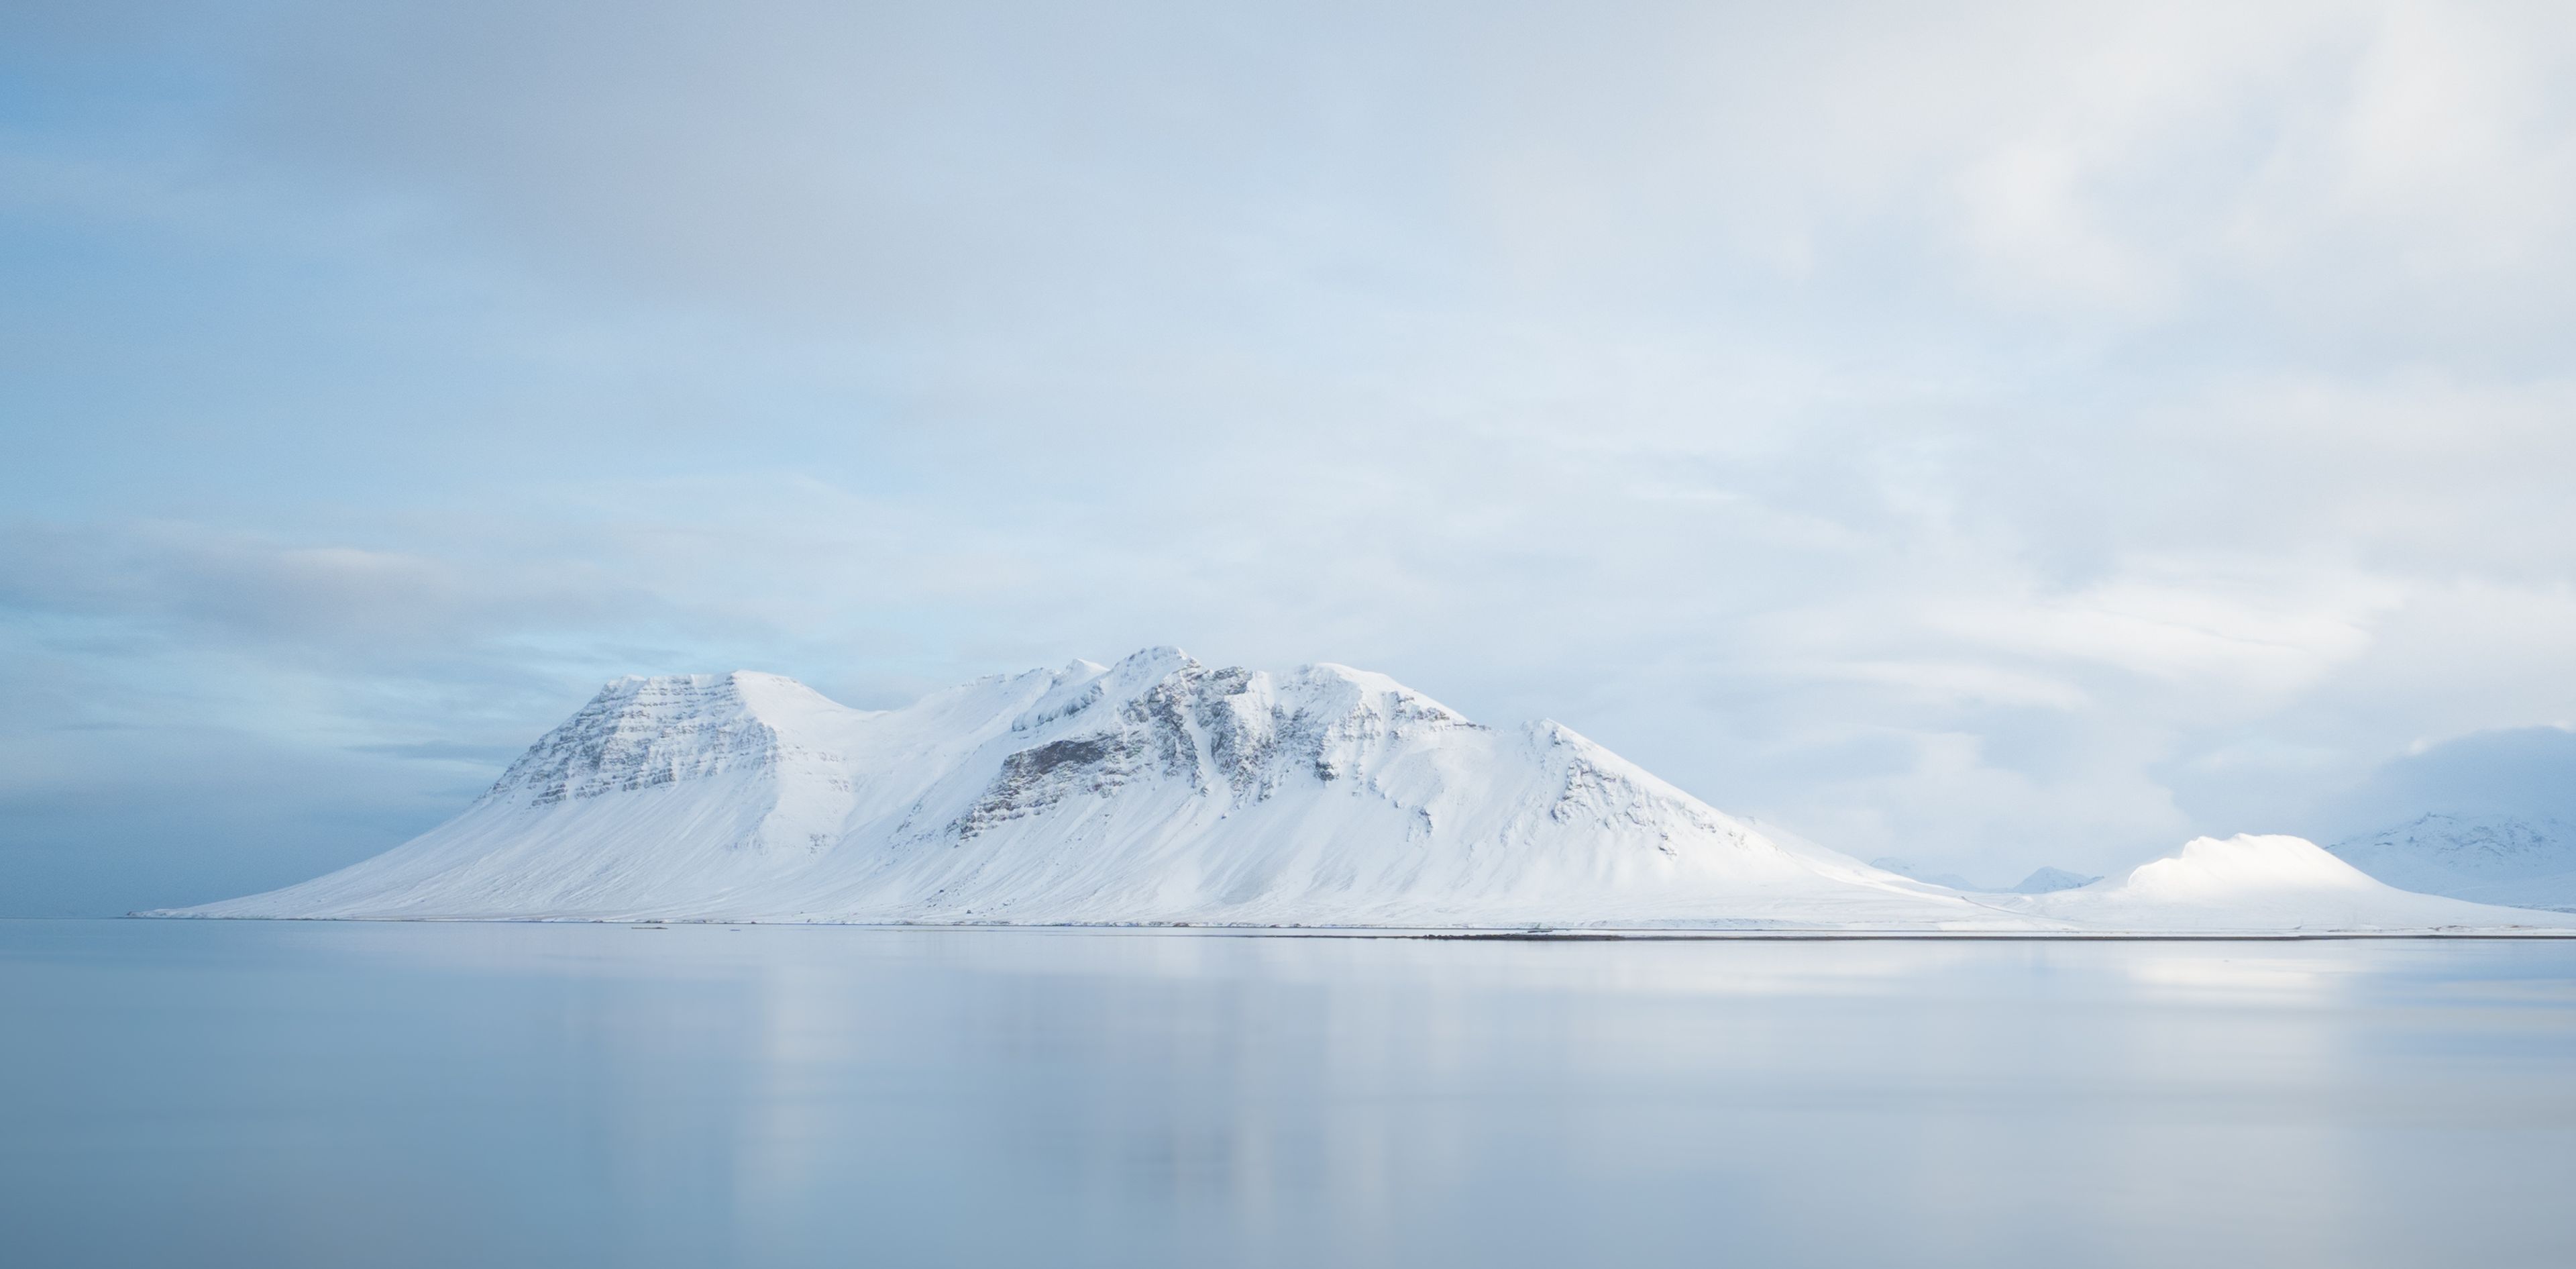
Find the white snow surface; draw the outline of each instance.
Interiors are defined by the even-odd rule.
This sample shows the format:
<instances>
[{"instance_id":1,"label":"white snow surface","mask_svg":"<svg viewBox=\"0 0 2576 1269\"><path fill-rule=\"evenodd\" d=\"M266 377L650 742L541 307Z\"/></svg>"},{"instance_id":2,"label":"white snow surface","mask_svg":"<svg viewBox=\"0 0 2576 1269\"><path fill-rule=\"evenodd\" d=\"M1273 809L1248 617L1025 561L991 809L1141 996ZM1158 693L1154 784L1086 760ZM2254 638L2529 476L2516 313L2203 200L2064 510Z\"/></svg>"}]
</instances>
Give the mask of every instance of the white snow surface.
<instances>
[{"instance_id":1,"label":"white snow surface","mask_svg":"<svg viewBox=\"0 0 2576 1269\"><path fill-rule=\"evenodd\" d=\"M890 711L851 710L785 677L747 673L621 679L532 747L462 815L383 855L281 891L150 915L288 918L649 920L1518 928L1522 926L2032 933L2078 932L2141 919L2140 929L2514 927L2553 917L2396 893L2300 842L2363 888L2260 863L2224 863L2193 842L2172 878L2144 867L2113 889L1991 900L1908 879L1722 814L1555 722L1489 729L1384 676L1324 663L1281 674L1203 665L1175 649L1154 648L1117 662L986 678Z\"/></svg>"},{"instance_id":2,"label":"white snow surface","mask_svg":"<svg viewBox=\"0 0 2576 1269\"><path fill-rule=\"evenodd\" d=\"M2552 818L2432 813L2380 832L2339 842L2330 848L2334 854L2374 877L2402 888L2485 903L2576 912L2576 827Z\"/></svg>"}]
</instances>

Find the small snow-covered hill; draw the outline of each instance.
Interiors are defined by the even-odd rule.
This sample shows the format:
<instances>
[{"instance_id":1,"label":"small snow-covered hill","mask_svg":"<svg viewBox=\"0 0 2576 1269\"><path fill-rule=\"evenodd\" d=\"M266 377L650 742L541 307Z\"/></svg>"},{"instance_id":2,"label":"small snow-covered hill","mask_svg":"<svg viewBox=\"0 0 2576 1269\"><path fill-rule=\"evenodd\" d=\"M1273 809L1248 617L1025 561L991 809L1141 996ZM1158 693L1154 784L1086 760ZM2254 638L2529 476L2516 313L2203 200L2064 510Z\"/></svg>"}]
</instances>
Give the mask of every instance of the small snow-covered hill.
<instances>
[{"instance_id":1,"label":"small snow-covered hill","mask_svg":"<svg viewBox=\"0 0 2576 1269\"><path fill-rule=\"evenodd\" d=\"M2485 903L2576 912L2576 827L2554 819L2490 815L2427 814L2399 826L2335 843L2330 851L2367 874L2400 888Z\"/></svg>"},{"instance_id":2,"label":"small snow-covered hill","mask_svg":"<svg viewBox=\"0 0 2576 1269\"><path fill-rule=\"evenodd\" d=\"M849 710L788 679L758 674L632 678L614 683L515 762L488 793L454 820L380 857L284 890L176 913L236 917L509 918L1451 926L1572 925L2016 929L2030 922L1814 847L1771 840L1556 723L1489 729L1384 676L1323 664L1282 674L1206 666L1173 649L1150 649L1120 661L983 679L889 712Z\"/></svg>"},{"instance_id":3,"label":"small snow-covered hill","mask_svg":"<svg viewBox=\"0 0 2576 1269\"><path fill-rule=\"evenodd\" d=\"M2576 928L2576 919L2557 914L2491 906L2401 890L2374 879L2306 839L2275 835L2240 835L2225 839L2198 837L2171 855L2146 863L2115 879L2005 901L2012 909L2098 931L2275 933Z\"/></svg>"}]
</instances>

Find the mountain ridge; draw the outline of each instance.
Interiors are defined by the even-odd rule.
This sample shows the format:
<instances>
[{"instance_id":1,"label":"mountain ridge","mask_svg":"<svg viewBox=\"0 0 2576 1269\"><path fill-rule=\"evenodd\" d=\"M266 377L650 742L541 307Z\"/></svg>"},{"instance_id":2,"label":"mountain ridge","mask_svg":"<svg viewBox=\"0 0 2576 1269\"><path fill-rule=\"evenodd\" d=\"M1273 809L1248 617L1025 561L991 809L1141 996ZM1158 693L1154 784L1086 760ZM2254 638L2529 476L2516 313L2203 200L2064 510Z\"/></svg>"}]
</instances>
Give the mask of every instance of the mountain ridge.
<instances>
[{"instance_id":1,"label":"mountain ridge","mask_svg":"<svg viewBox=\"0 0 2576 1269\"><path fill-rule=\"evenodd\" d=\"M2336 842L2327 849L2363 871L2402 888L2468 900L2560 911L2576 911L2576 827L2550 816L2427 812L2403 823Z\"/></svg>"},{"instance_id":2,"label":"mountain ridge","mask_svg":"<svg viewBox=\"0 0 2576 1269\"><path fill-rule=\"evenodd\" d=\"M1388 677L1325 661L1283 673L1204 665L1175 648L1147 648L1118 661L987 677L888 712L850 710L789 679L749 672L617 679L534 744L458 819L380 857L294 887L186 911L223 916L439 916L1299 924L1727 920L1760 924L1821 907L1861 923L1993 925L1994 913L1813 847L1785 848L1557 722L1490 728Z\"/></svg>"},{"instance_id":3,"label":"mountain ridge","mask_svg":"<svg viewBox=\"0 0 2576 1269\"><path fill-rule=\"evenodd\" d=\"M1569 927L2027 932L2080 931L2084 924L2007 896L1969 895L1907 878L1726 815L1558 722L1488 727L1389 677L1326 661L1280 673L1209 665L1161 646L1120 659L980 678L893 710L854 710L784 677L745 671L616 679L529 748L459 816L383 855L283 890L154 915L298 918L651 920L1494 928ZM2522 920L2504 909L2479 909L2490 926Z\"/></svg>"}]
</instances>

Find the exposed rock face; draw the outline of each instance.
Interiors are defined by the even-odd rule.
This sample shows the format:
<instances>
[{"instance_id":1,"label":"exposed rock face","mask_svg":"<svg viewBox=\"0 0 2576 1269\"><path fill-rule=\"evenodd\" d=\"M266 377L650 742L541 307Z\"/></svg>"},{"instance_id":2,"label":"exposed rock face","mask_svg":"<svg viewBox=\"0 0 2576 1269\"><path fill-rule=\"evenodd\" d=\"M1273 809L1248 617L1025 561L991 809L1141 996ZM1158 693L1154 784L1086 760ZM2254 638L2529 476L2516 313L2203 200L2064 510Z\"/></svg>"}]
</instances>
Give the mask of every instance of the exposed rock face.
<instances>
[{"instance_id":1,"label":"exposed rock face","mask_svg":"<svg viewBox=\"0 0 2576 1269\"><path fill-rule=\"evenodd\" d=\"M1097 709L1104 696L1100 680L1087 683L1067 701L1033 709L1012 726L1016 736L1055 731L1065 722L1078 733L1009 752L984 792L952 828L968 838L1001 823L1041 815L1075 797L1111 797L1138 781L1159 782L1195 796L1222 798L1230 809L1261 802L1284 790L1330 782L1361 769L1370 753L1449 729L1484 730L1437 703L1401 687L1375 693L1355 692L1351 671L1311 668L1280 678L1238 667L1212 670L1186 659L1113 710ZM1098 730L1081 731L1081 721L1093 721Z\"/></svg>"},{"instance_id":2,"label":"exposed rock face","mask_svg":"<svg viewBox=\"0 0 2576 1269\"><path fill-rule=\"evenodd\" d=\"M803 723L817 715L851 714L793 679L737 671L726 675L633 676L610 683L570 719L534 743L476 803L532 810L673 786L714 785L707 798L723 804L734 786L747 780L775 787L776 794L752 821L720 831L702 822L702 840L736 850L819 852L831 839L854 791L847 755Z\"/></svg>"},{"instance_id":3,"label":"exposed rock face","mask_svg":"<svg viewBox=\"0 0 2576 1269\"><path fill-rule=\"evenodd\" d=\"M709 777L726 772L775 765L782 745L778 732L749 711L738 683L746 674L626 678L610 684L571 718L538 741L509 767L485 798L518 798L533 807Z\"/></svg>"},{"instance_id":4,"label":"exposed rock face","mask_svg":"<svg viewBox=\"0 0 2576 1269\"><path fill-rule=\"evenodd\" d=\"M1006 755L1000 772L982 797L950 829L962 841L1006 821L1041 814L1077 794L1111 796L1143 769L1144 750L1128 734L1114 734L1056 741Z\"/></svg>"}]
</instances>

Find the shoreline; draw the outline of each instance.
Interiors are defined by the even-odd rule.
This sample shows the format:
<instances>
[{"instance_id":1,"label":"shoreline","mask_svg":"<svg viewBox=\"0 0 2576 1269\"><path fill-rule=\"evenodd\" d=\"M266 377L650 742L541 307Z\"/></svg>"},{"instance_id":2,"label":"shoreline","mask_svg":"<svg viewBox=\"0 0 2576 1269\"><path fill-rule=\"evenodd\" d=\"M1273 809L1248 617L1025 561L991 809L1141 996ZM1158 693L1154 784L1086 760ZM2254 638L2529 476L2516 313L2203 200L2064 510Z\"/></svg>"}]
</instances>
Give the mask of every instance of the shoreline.
<instances>
[{"instance_id":1,"label":"shoreline","mask_svg":"<svg viewBox=\"0 0 2576 1269\"><path fill-rule=\"evenodd\" d=\"M2372 940L2523 941L2576 940L2576 929L2496 927L2414 929L2164 930L2045 931L1889 929L1565 926L1378 926L1072 922L1062 923L777 920L676 918L327 916L323 917L204 916L165 911L138 911L112 917L0 918L35 920L290 922L439 925L592 925L639 929L722 928L1052 932L1061 934L1533 942L1821 941L2018 942L2043 941L2141 942L2267 942Z\"/></svg>"}]
</instances>

